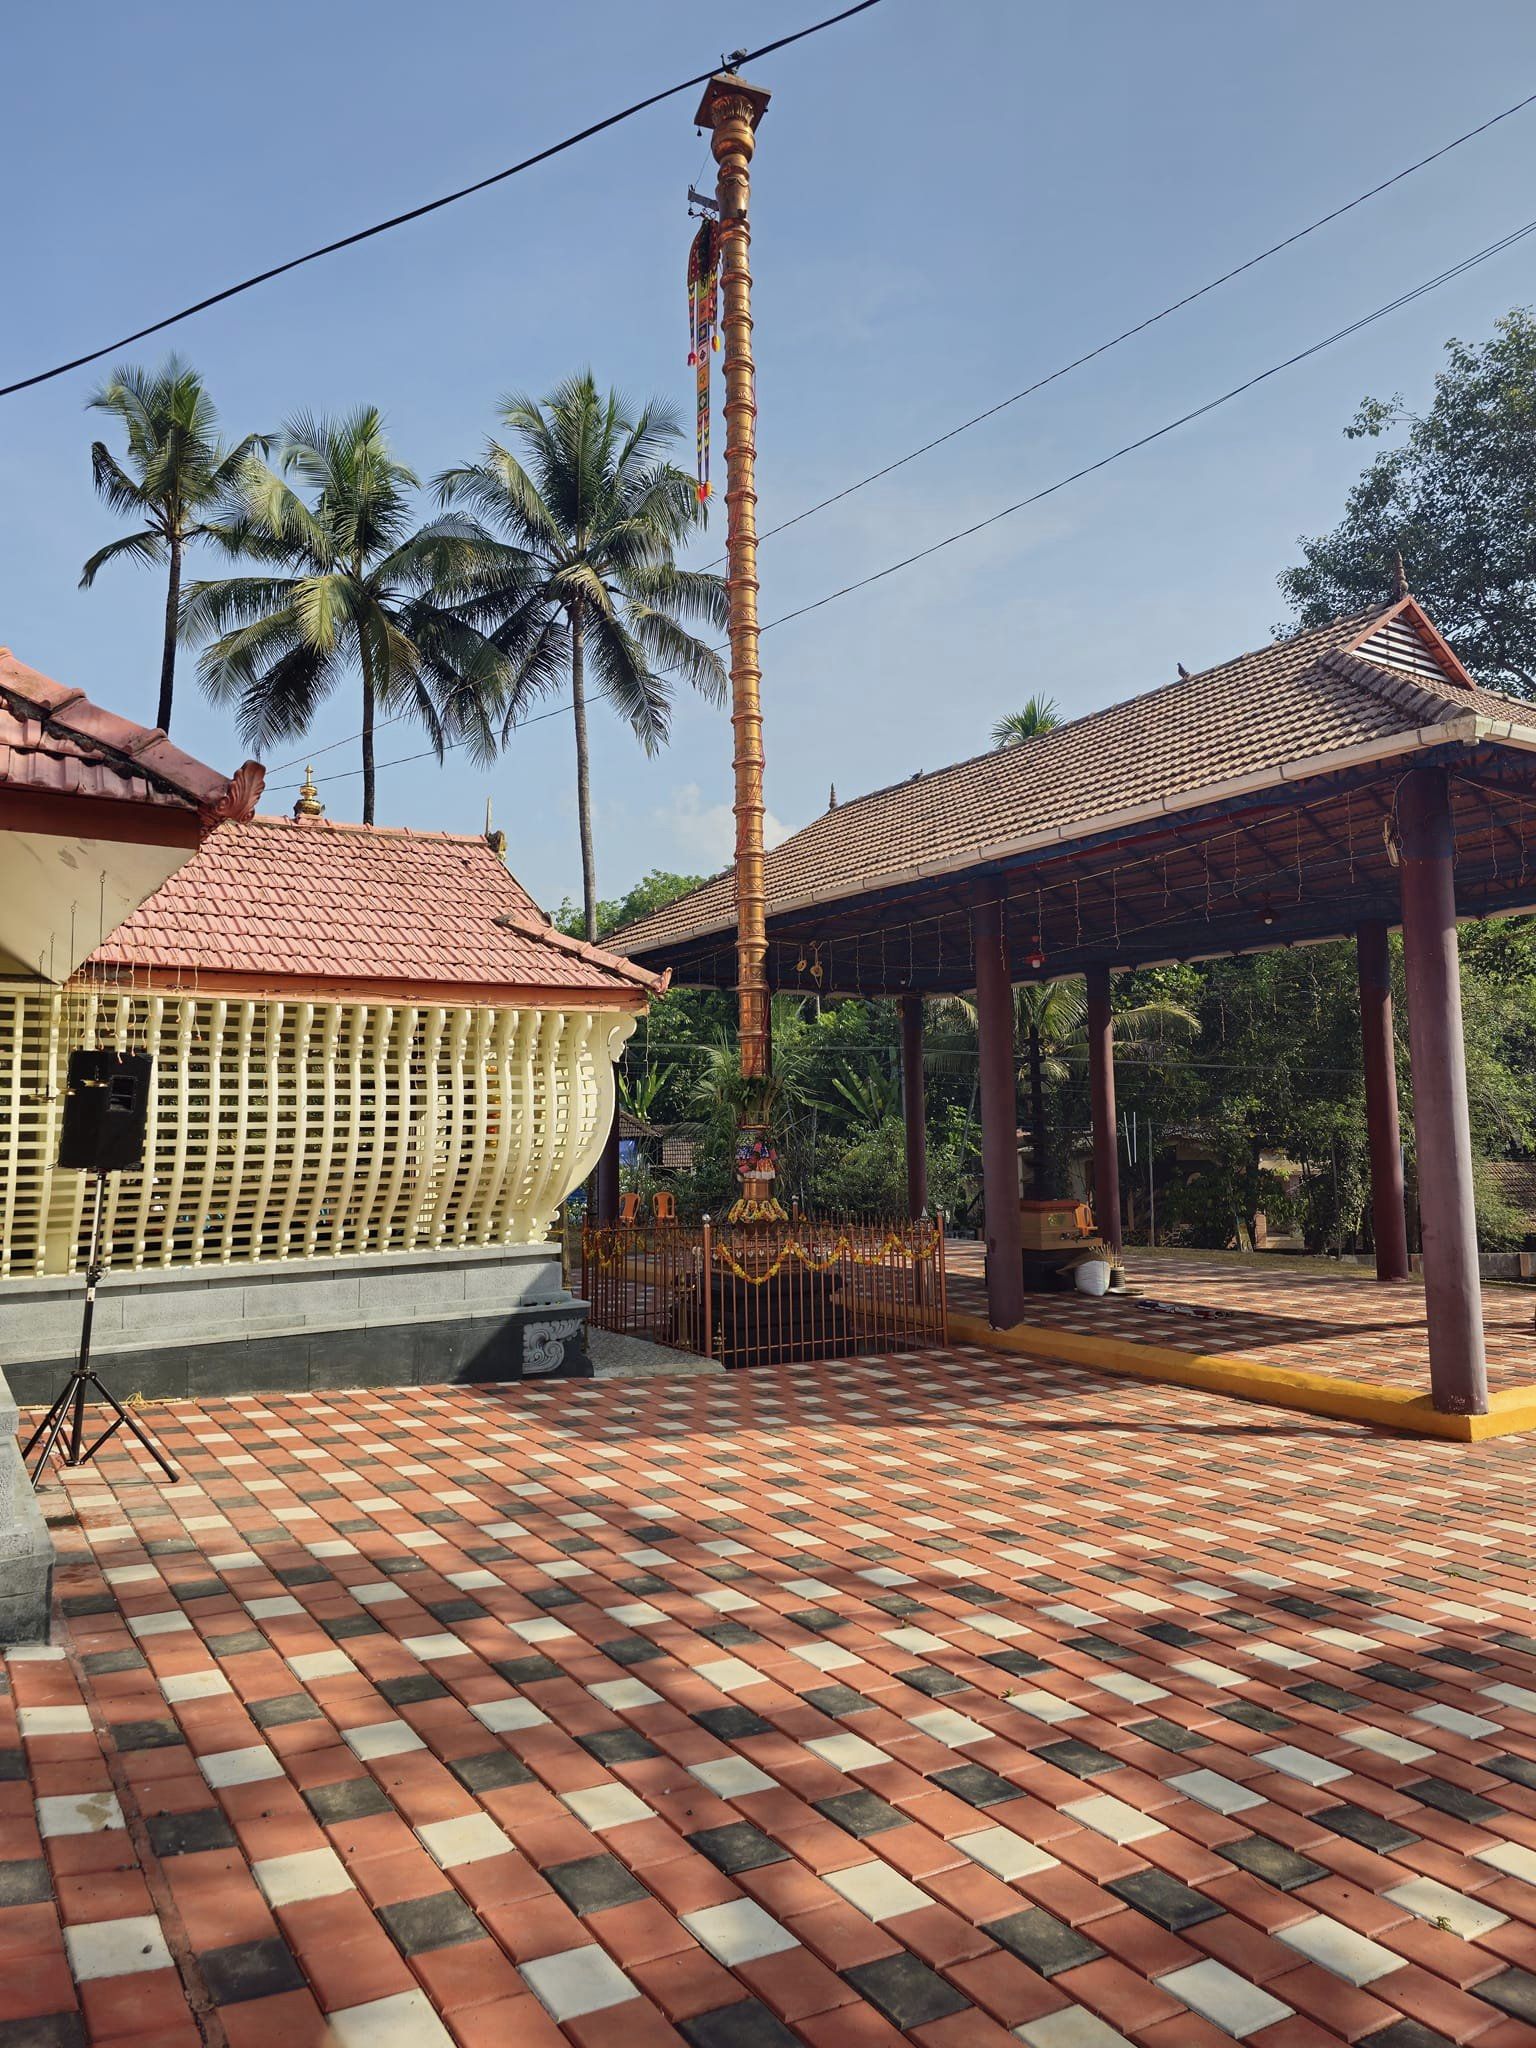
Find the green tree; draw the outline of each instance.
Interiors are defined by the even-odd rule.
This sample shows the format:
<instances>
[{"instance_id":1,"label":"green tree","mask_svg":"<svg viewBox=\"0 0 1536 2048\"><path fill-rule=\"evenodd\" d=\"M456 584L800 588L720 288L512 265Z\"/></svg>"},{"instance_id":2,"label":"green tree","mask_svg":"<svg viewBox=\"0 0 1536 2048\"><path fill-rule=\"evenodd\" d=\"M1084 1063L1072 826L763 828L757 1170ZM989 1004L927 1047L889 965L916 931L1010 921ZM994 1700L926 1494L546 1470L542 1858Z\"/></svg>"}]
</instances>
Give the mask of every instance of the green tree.
<instances>
[{"instance_id":1,"label":"green tree","mask_svg":"<svg viewBox=\"0 0 1536 2048\"><path fill-rule=\"evenodd\" d=\"M215 636L199 658L200 677L214 701L237 703L241 737L256 750L306 731L320 702L353 670L361 685L363 822L375 822L375 718L414 718L424 726L439 759L450 736L483 762L496 751L496 716L509 673L506 660L460 610L485 565L479 537L461 521L443 519L416 530L410 497L419 479L390 453L378 410L365 406L337 420L296 419L285 426L276 469L253 457L240 472L238 505L218 536L227 549L269 565L269 573L199 582L187 592L182 628L188 637Z\"/></svg>"},{"instance_id":2,"label":"green tree","mask_svg":"<svg viewBox=\"0 0 1536 2048\"><path fill-rule=\"evenodd\" d=\"M131 364L118 368L87 402L88 408L108 413L121 423L126 435L126 468L100 439L91 445L92 476L97 492L115 513L138 523L135 530L95 552L83 566L79 587L90 588L103 565L121 558L168 568L156 724L169 733L172 713L184 556L188 544L215 531L207 516L219 507L251 458L267 446L266 437L253 434L229 448L218 437L218 416L198 373L173 353L154 372Z\"/></svg>"},{"instance_id":3,"label":"green tree","mask_svg":"<svg viewBox=\"0 0 1536 2048\"><path fill-rule=\"evenodd\" d=\"M717 650L685 628L689 618L723 630L729 609L722 578L677 565L676 551L700 517L694 484L664 456L680 429L670 409L657 400L634 412L616 392L600 395L589 372L566 380L543 403L521 395L504 401L501 416L518 452L492 439L478 463L445 472L437 481L441 500L469 507L482 523L487 571L476 615L510 665L502 732L504 739L537 697L570 683L575 736L578 810L583 878L583 936L595 940L600 922L592 828L588 726L588 663L598 691L652 754L668 737L672 674L679 674L713 703L723 698L728 674Z\"/></svg>"},{"instance_id":4,"label":"green tree","mask_svg":"<svg viewBox=\"0 0 1536 2048\"><path fill-rule=\"evenodd\" d=\"M709 877L678 874L660 869L650 871L622 897L599 900L597 907L597 937L602 940L677 900L703 884ZM553 919L559 929L573 937L585 937L585 911L566 897Z\"/></svg>"},{"instance_id":5,"label":"green tree","mask_svg":"<svg viewBox=\"0 0 1536 2048\"><path fill-rule=\"evenodd\" d=\"M1057 707L1053 699L1038 693L1030 696L1019 710L1004 715L993 725L991 738L995 748L1011 747L1055 729L1061 722Z\"/></svg>"},{"instance_id":6,"label":"green tree","mask_svg":"<svg viewBox=\"0 0 1536 2048\"><path fill-rule=\"evenodd\" d=\"M1413 590L1471 670L1491 685L1520 696L1536 695L1536 316L1517 308L1500 320L1491 339L1474 345L1451 340L1427 410L1414 414L1400 399L1364 401L1346 434L1373 440L1405 429L1401 442L1375 456L1348 494L1343 519L1331 533L1301 540L1303 561L1280 576L1280 586L1302 628L1391 600L1399 551Z\"/></svg>"}]
</instances>

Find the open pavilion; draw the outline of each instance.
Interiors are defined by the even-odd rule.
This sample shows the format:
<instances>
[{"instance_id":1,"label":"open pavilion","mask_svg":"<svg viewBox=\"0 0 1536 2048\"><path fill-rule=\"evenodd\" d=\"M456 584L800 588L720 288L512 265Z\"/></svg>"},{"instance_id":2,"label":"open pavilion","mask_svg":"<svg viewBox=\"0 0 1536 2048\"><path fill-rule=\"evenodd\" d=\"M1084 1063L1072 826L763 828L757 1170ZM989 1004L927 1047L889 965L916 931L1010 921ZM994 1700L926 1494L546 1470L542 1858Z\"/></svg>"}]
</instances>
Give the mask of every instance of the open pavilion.
<instances>
[{"instance_id":1,"label":"open pavilion","mask_svg":"<svg viewBox=\"0 0 1536 2048\"><path fill-rule=\"evenodd\" d=\"M1478 1419L1450 1432L1481 1434L1536 1406L1536 1389L1489 1391L1477 1245L1456 939L1457 921L1536 906L1536 709L1480 687L1407 590L1391 601L1112 705L1029 742L926 773L830 809L767 856L769 987L901 1000L909 1196L915 1214L926 1205L922 1063L923 998L973 989L978 1013L988 1322L1005 1332L1027 1320L1019 1226L1013 983L1081 973L1087 978L1096 1218L1118 1249L1120 1226L1111 989L1116 971L1351 937L1357 942L1377 1278L1401 1283L1409 1274L1388 955L1389 929L1403 930L1430 1380L1426 1415ZM615 936L614 945L681 984L732 987L736 974L733 885L728 872Z\"/></svg>"}]
</instances>

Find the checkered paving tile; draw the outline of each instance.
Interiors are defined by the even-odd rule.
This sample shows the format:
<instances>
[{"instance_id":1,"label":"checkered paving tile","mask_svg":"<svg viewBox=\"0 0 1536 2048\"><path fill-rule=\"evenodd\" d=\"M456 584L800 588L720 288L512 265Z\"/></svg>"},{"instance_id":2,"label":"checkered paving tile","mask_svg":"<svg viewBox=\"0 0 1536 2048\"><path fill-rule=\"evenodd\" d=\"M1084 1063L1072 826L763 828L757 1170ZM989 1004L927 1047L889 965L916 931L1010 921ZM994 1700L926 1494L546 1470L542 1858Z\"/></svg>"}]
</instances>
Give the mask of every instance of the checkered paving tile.
<instances>
[{"instance_id":1,"label":"checkered paving tile","mask_svg":"<svg viewBox=\"0 0 1536 2048\"><path fill-rule=\"evenodd\" d=\"M1110 1336L1172 1349L1237 1355L1252 1364L1428 1389L1429 1368L1422 1285L1416 1280L1384 1288L1365 1267L1322 1274L1275 1254L1267 1268L1209 1256L1155 1253L1129 1248L1124 1263L1136 1295L1090 1300L1070 1290L1029 1294L1026 1321L1085 1335ZM1536 1384L1536 1327L1529 1288L1488 1284L1483 1289L1483 1311L1490 1386L1502 1388ZM946 1251L950 1308L985 1318L983 1249L976 1241L951 1240Z\"/></svg>"},{"instance_id":2,"label":"checkered paving tile","mask_svg":"<svg viewBox=\"0 0 1536 2048\"><path fill-rule=\"evenodd\" d=\"M1522 1440L1450 1447L964 1350L676 1380L233 1399L152 1410L181 1482L119 1447L44 1492L61 1551L57 1645L8 1656L0 1715L0 2047L561 2048L1111 2048L1536 2046L1536 1484Z\"/></svg>"}]
</instances>

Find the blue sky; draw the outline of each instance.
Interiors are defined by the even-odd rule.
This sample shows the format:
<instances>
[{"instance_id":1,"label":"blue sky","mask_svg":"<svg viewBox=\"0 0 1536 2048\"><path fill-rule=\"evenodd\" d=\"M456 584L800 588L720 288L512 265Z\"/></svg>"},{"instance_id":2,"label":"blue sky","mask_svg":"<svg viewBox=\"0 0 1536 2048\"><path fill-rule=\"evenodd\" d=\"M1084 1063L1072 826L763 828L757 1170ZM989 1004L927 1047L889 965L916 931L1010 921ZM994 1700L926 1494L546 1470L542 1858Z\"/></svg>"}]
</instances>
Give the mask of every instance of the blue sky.
<instances>
[{"instance_id":1,"label":"blue sky","mask_svg":"<svg viewBox=\"0 0 1536 2048\"><path fill-rule=\"evenodd\" d=\"M1452 17L1430 0L1021 6L1016 0L885 0L864 16L752 68L775 97L760 137L754 196L763 525L769 526L984 407L1536 89L1536 9L1492 0ZM7 29L9 213L0 382L102 342L241 275L498 167L655 88L829 12L809 0L418 7L270 1L260 9L90 1L79 11L29 9ZM1284 611L1274 583L1302 534L1332 525L1363 454L1341 431L1364 393L1425 396L1447 336L1481 337L1505 308L1536 299L1536 244L1523 246L1192 427L920 566L767 635L764 646L769 813L793 829L827 802L979 750L998 714L1041 689L1074 715L1265 641ZM687 409L684 192L706 162L689 95L499 188L196 318L168 337L202 369L231 431L271 427L292 411L379 404L401 455L425 476L476 452L505 390L543 391L574 368ZM771 618L1020 497L1269 365L1523 222L1536 184L1536 108L1136 341L763 548L763 616ZM78 593L79 563L118 529L89 486L88 370L0 403L0 643L118 711L153 717L162 590L157 574L121 565ZM722 713L680 702L671 748L650 762L606 711L596 717L594 772L600 889L614 895L652 867L710 870L729 858L729 729ZM533 725L490 770L417 760L380 776L380 822L477 830L489 794L521 878L547 907L579 888L569 719ZM331 815L357 816L356 700L348 689L276 763L314 751ZM207 760L233 767L240 754L229 716L201 701L185 655L174 737ZM288 808L300 768L273 768L268 809ZM405 724L380 734L382 761L422 745Z\"/></svg>"}]
</instances>

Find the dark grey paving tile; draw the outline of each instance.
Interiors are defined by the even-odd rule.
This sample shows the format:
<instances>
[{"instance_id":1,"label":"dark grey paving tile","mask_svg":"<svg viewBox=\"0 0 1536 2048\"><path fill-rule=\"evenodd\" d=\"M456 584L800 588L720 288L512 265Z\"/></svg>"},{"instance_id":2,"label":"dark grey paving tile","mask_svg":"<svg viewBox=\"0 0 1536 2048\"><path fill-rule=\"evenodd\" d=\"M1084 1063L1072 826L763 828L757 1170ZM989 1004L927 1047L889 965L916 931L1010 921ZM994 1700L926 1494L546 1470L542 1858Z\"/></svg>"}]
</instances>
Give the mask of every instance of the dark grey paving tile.
<instances>
[{"instance_id":1,"label":"dark grey paving tile","mask_svg":"<svg viewBox=\"0 0 1536 2048\"><path fill-rule=\"evenodd\" d=\"M905 1951L843 1972L846 1981L898 2028L908 2031L968 2010L969 2001L915 1956Z\"/></svg>"},{"instance_id":2,"label":"dark grey paving tile","mask_svg":"<svg viewBox=\"0 0 1536 2048\"><path fill-rule=\"evenodd\" d=\"M381 1908L378 1915L405 1956L413 1955L485 1938L483 1925L456 1891L448 1890Z\"/></svg>"},{"instance_id":3,"label":"dark grey paving tile","mask_svg":"<svg viewBox=\"0 0 1536 2048\"><path fill-rule=\"evenodd\" d=\"M1411 2019L1401 2019L1362 2038L1356 2043L1356 2048L1456 2048L1450 2039Z\"/></svg>"},{"instance_id":4,"label":"dark grey paving tile","mask_svg":"<svg viewBox=\"0 0 1536 2048\"><path fill-rule=\"evenodd\" d=\"M1451 1782L1435 1777L1428 1777L1403 1786L1403 1793L1427 1806L1469 1823L1483 1823L1496 1822L1506 1817L1506 1810L1495 1803Z\"/></svg>"},{"instance_id":5,"label":"dark grey paving tile","mask_svg":"<svg viewBox=\"0 0 1536 2048\"><path fill-rule=\"evenodd\" d=\"M980 1809L1024 1797L1021 1788L994 1772L976 1763L966 1763L947 1768L931 1774L931 1781Z\"/></svg>"},{"instance_id":6,"label":"dark grey paving tile","mask_svg":"<svg viewBox=\"0 0 1536 2048\"><path fill-rule=\"evenodd\" d=\"M728 1875L788 1859L788 1852L759 1830L743 1821L701 1830L685 1836L687 1843Z\"/></svg>"},{"instance_id":7,"label":"dark grey paving tile","mask_svg":"<svg viewBox=\"0 0 1536 2048\"><path fill-rule=\"evenodd\" d=\"M156 1855L162 1859L178 1855L237 1847L237 1837L220 1809L212 1807L193 1811L149 1817L147 1823L151 1845Z\"/></svg>"},{"instance_id":8,"label":"dark grey paving tile","mask_svg":"<svg viewBox=\"0 0 1536 2048\"><path fill-rule=\"evenodd\" d=\"M815 1688L802 1695L806 1702L821 1712L835 1718L846 1718L868 1711L874 1711L874 1703L844 1684L834 1684Z\"/></svg>"},{"instance_id":9,"label":"dark grey paving tile","mask_svg":"<svg viewBox=\"0 0 1536 2048\"><path fill-rule=\"evenodd\" d=\"M1018 1650L1004 1650L984 1655L983 1661L1013 1676L1024 1677L1035 1675L1050 1668L1045 1660Z\"/></svg>"},{"instance_id":10,"label":"dark grey paving tile","mask_svg":"<svg viewBox=\"0 0 1536 2048\"><path fill-rule=\"evenodd\" d=\"M747 1737L773 1734L772 1725L761 1717L744 1706L734 1704L726 1707L706 1709L694 1714L691 1718L720 1740L728 1742L740 1740Z\"/></svg>"},{"instance_id":11,"label":"dark grey paving tile","mask_svg":"<svg viewBox=\"0 0 1536 2048\"><path fill-rule=\"evenodd\" d=\"M321 1709L309 1695L301 1690L249 1703L248 1711L258 1727L264 1729L322 1718Z\"/></svg>"},{"instance_id":12,"label":"dark grey paving tile","mask_svg":"<svg viewBox=\"0 0 1536 2048\"><path fill-rule=\"evenodd\" d=\"M46 1903L52 1895L49 1865L43 1858L0 1861L0 1907Z\"/></svg>"},{"instance_id":13,"label":"dark grey paving tile","mask_svg":"<svg viewBox=\"0 0 1536 2048\"><path fill-rule=\"evenodd\" d=\"M1421 1839L1409 1830L1363 1808L1344 1802L1337 1806L1318 1810L1312 1816L1319 1824L1365 1847L1385 1854Z\"/></svg>"},{"instance_id":14,"label":"dark grey paving tile","mask_svg":"<svg viewBox=\"0 0 1536 2048\"><path fill-rule=\"evenodd\" d=\"M370 1777L358 1776L326 1785L308 1788L303 1795L315 1817L325 1826L346 1821L395 1812L391 1802Z\"/></svg>"},{"instance_id":15,"label":"dark grey paving tile","mask_svg":"<svg viewBox=\"0 0 1536 2048\"><path fill-rule=\"evenodd\" d=\"M197 1959L215 2006L222 2007L305 1988L305 1979L286 1943L278 1937L199 1952Z\"/></svg>"},{"instance_id":16,"label":"dark grey paving tile","mask_svg":"<svg viewBox=\"0 0 1536 2048\"><path fill-rule=\"evenodd\" d=\"M1481 1767L1489 1772L1530 1789L1536 1789L1536 1760L1509 1754L1504 1754L1481 1760Z\"/></svg>"},{"instance_id":17,"label":"dark grey paving tile","mask_svg":"<svg viewBox=\"0 0 1536 2048\"><path fill-rule=\"evenodd\" d=\"M1210 1745L1211 1738L1197 1733L1161 1716L1155 1716L1129 1726L1126 1731L1172 1753L1179 1754Z\"/></svg>"},{"instance_id":18,"label":"dark grey paving tile","mask_svg":"<svg viewBox=\"0 0 1536 2048\"><path fill-rule=\"evenodd\" d=\"M1079 1778L1086 1779L1125 1767L1123 1760L1107 1753L1091 1744L1074 1738L1051 1741L1032 1750L1033 1755Z\"/></svg>"},{"instance_id":19,"label":"dark grey paving tile","mask_svg":"<svg viewBox=\"0 0 1536 2048\"><path fill-rule=\"evenodd\" d=\"M679 2029L689 2048L800 2048L799 2040L764 2006L755 2000L748 1999L680 2022Z\"/></svg>"},{"instance_id":20,"label":"dark grey paving tile","mask_svg":"<svg viewBox=\"0 0 1536 2048\"><path fill-rule=\"evenodd\" d=\"M450 1760L449 1768L467 1789L477 1793L530 1783L534 1781L534 1773L511 1750L498 1750Z\"/></svg>"},{"instance_id":21,"label":"dark grey paving tile","mask_svg":"<svg viewBox=\"0 0 1536 2048\"><path fill-rule=\"evenodd\" d=\"M1331 1875L1327 1869L1304 1856L1266 1837L1254 1836L1217 1845L1215 1853L1280 1891L1288 1892L1306 1884L1317 1882Z\"/></svg>"},{"instance_id":22,"label":"dark grey paving tile","mask_svg":"<svg viewBox=\"0 0 1536 2048\"><path fill-rule=\"evenodd\" d=\"M179 1745L184 1741L179 1726L172 1717L117 1722L110 1724L114 1744L117 1750L124 1753Z\"/></svg>"},{"instance_id":23,"label":"dark grey paving tile","mask_svg":"<svg viewBox=\"0 0 1536 2048\"><path fill-rule=\"evenodd\" d=\"M548 1657L541 1655L530 1655L523 1657L493 1661L491 1668L511 1684L522 1687L563 1676L561 1667Z\"/></svg>"},{"instance_id":24,"label":"dark grey paving tile","mask_svg":"<svg viewBox=\"0 0 1536 2048\"><path fill-rule=\"evenodd\" d=\"M919 1666L891 1674L896 1680L929 1697L942 1697L952 1693L972 1689L967 1681L955 1674L934 1666Z\"/></svg>"},{"instance_id":25,"label":"dark grey paving tile","mask_svg":"<svg viewBox=\"0 0 1536 2048\"><path fill-rule=\"evenodd\" d=\"M570 1908L581 1915L593 1914L615 1907L647 1900L651 1895L616 1858L606 1853L542 1869L541 1874ZM752 1867L739 1864L735 1868Z\"/></svg>"},{"instance_id":26,"label":"dark grey paving tile","mask_svg":"<svg viewBox=\"0 0 1536 2048\"><path fill-rule=\"evenodd\" d=\"M1043 1908L1029 1908L984 1925L983 1931L1046 1978L1101 1958L1106 1952L1094 1942L1062 1923Z\"/></svg>"},{"instance_id":27,"label":"dark grey paving tile","mask_svg":"<svg viewBox=\"0 0 1536 2048\"><path fill-rule=\"evenodd\" d=\"M427 1671L379 1681L376 1689L391 1705L398 1706L449 1696L448 1689Z\"/></svg>"},{"instance_id":28,"label":"dark grey paving tile","mask_svg":"<svg viewBox=\"0 0 1536 2048\"><path fill-rule=\"evenodd\" d=\"M86 2048L87 2037L82 2016L76 2010L10 2022L0 2027L0 2048Z\"/></svg>"},{"instance_id":29,"label":"dark grey paving tile","mask_svg":"<svg viewBox=\"0 0 1536 2048\"><path fill-rule=\"evenodd\" d=\"M1472 1993L1505 2014L1523 2021L1536 2023L1536 1975L1517 1967L1510 1967L1472 1986Z\"/></svg>"},{"instance_id":30,"label":"dark grey paving tile","mask_svg":"<svg viewBox=\"0 0 1536 2048\"><path fill-rule=\"evenodd\" d=\"M88 1677L111 1675L134 1669L147 1668L147 1661L139 1651L130 1648L118 1650L90 1653L81 1658L82 1668Z\"/></svg>"},{"instance_id":31,"label":"dark grey paving tile","mask_svg":"<svg viewBox=\"0 0 1536 2048\"><path fill-rule=\"evenodd\" d=\"M859 1840L909 1823L907 1817L871 1791L860 1790L852 1793L835 1795L813 1802L815 1810Z\"/></svg>"},{"instance_id":32,"label":"dark grey paving tile","mask_svg":"<svg viewBox=\"0 0 1536 2048\"><path fill-rule=\"evenodd\" d=\"M596 1731L576 1738L587 1752L606 1765L644 1761L658 1756L662 1753L637 1731L629 1728Z\"/></svg>"},{"instance_id":33,"label":"dark grey paving tile","mask_svg":"<svg viewBox=\"0 0 1536 2048\"><path fill-rule=\"evenodd\" d=\"M1176 1933L1221 1915L1224 1909L1200 1893L1161 1870L1147 1869L1107 1883L1106 1889L1171 1932Z\"/></svg>"},{"instance_id":34,"label":"dark grey paving tile","mask_svg":"<svg viewBox=\"0 0 1536 2048\"><path fill-rule=\"evenodd\" d=\"M1322 1681L1309 1681L1286 1689L1292 1696L1347 1716L1355 1716L1361 1713L1365 1705L1361 1697Z\"/></svg>"}]
</instances>

